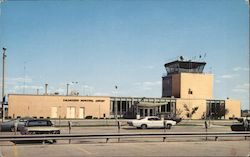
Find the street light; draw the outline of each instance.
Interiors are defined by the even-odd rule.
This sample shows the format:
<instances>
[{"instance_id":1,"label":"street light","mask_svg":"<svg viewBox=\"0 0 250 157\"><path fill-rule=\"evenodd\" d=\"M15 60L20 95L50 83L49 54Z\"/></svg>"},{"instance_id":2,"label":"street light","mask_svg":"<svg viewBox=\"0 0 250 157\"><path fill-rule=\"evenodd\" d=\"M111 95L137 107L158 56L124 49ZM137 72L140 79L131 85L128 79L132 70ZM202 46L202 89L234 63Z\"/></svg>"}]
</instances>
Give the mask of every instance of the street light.
<instances>
[{"instance_id":1,"label":"street light","mask_svg":"<svg viewBox=\"0 0 250 157\"><path fill-rule=\"evenodd\" d=\"M76 90L72 92L75 92L71 94L75 95L79 95L79 92ZM72 81L72 85L77 84L79 83L76 81Z\"/></svg>"},{"instance_id":2,"label":"street light","mask_svg":"<svg viewBox=\"0 0 250 157\"><path fill-rule=\"evenodd\" d=\"M193 92L189 87L188 91L189 101L189 108L191 106L190 99L190 95L194 94L193 93ZM192 116L191 114L190 118L190 120Z\"/></svg>"},{"instance_id":3,"label":"street light","mask_svg":"<svg viewBox=\"0 0 250 157\"><path fill-rule=\"evenodd\" d=\"M116 98L118 86L116 84L115 87L115 118L117 122L118 107L117 98Z\"/></svg>"},{"instance_id":4,"label":"street light","mask_svg":"<svg viewBox=\"0 0 250 157\"><path fill-rule=\"evenodd\" d=\"M5 47L1 48L3 49L3 56L2 65L3 63L2 70L2 123L4 120L4 115L5 117L4 112L5 97L5 92L4 94L5 86L4 88L5 82L5 58L7 57L6 52L7 49Z\"/></svg>"},{"instance_id":5,"label":"street light","mask_svg":"<svg viewBox=\"0 0 250 157\"><path fill-rule=\"evenodd\" d=\"M70 83L69 83L65 84L67 85L67 89L66 94L68 97L69 93L69 86L70 84L73 85L74 84L78 84L78 82L76 80L75 82L73 81ZM78 96L78 91L77 94Z\"/></svg>"}]
</instances>

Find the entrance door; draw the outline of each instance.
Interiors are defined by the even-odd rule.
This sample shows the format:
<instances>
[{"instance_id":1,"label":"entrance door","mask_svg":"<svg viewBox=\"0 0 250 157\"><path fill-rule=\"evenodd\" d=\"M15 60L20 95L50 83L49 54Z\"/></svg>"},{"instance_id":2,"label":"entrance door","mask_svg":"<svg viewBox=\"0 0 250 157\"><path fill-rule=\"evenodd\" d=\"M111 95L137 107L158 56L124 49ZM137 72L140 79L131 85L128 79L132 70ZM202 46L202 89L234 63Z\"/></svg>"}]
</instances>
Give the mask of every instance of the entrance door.
<instances>
[{"instance_id":1,"label":"entrance door","mask_svg":"<svg viewBox=\"0 0 250 157\"><path fill-rule=\"evenodd\" d=\"M154 116L153 111L153 109L149 109L150 113L149 114L150 116Z\"/></svg>"},{"instance_id":2,"label":"entrance door","mask_svg":"<svg viewBox=\"0 0 250 157\"><path fill-rule=\"evenodd\" d=\"M51 107L51 118L57 118L58 114L57 111L57 107Z\"/></svg>"},{"instance_id":3,"label":"entrance door","mask_svg":"<svg viewBox=\"0 0 250 157\"><path fill-rule=\"evenodd\" d=\"M149 116L148 111L148 109L144 109L144 114L145 118L147 116Z\"/></svg>"},{"instance_id":4,"label":"entrance door","mask_svg":"<svg viewBox=\"0 0 250 157\"><path fill-rule=\"evenodd\" d=\"M67 113L66 118L75 118L75 107L69 106L71 107L67 107Z\"/></svg>"},{"instance_id":5,"label":"entrance door","mask_svg":"<svg viewBox=\"0 0 250 157\"><path fill-rule=\"evenodd\" d=\"M85 108L84 107L80 107L79 110L79 118L84 118L85 116Z\"/></svg>"}]
</instances>

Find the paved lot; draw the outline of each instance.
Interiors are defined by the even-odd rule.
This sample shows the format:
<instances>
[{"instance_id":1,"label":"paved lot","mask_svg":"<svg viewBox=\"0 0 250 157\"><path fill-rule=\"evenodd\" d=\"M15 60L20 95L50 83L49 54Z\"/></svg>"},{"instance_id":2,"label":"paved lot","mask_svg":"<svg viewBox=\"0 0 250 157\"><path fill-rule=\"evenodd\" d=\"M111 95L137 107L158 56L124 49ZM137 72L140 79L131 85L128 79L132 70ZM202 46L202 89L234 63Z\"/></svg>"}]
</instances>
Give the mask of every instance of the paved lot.
<instances>
[{"instance_id":1,"label":"paved lot","mask_svg":"<svg viewBox=\"0 0 250 157\"><path fill-rule=\"evenodd\" d=\"M110 140L109 143L105 143L105 139L95 139L75 140L71 141L71 145L67 143L70 141L58 141L57 144L33 144L29 143L15 145L10 142L0 142L0 157L24 157L33 156L40 157L55 156L66 157L70 156L74 157L81 156L248 156L250 153L250 140L244 140L244 138L219 138L219 141L214 141L214 138L209 138L207 142L202 136L197 138L167 138L167 142L162 142L162 138L141 138L121 139L120 143L117 143L117 139ZM117 127L113 126L103 126L95 127L72 127L71 134L105 133L117 133L118 131ZM178 126L178 125L167 131L168 132L205 132L204 125L186 126ZM127 126L123 126L120 132L129 133L135 133L164 132L164 129L149 129L143 130ZM208 132L229 132L231 131L229 126L217 125L212 125L208 130ZM68 127L62 127L61 132L67 135L68 131ZM14 134L10 132L1 132L0 135L9 134Z\"/></svg>"},{"instance_id":2,"label":"paved lot","mask_svg":"<svg viewBox=\"0 0 250 157\"><path fill-rule=\"evenodd\" d=\"M82 144L67 144L45 145L31 145L1 146L1 149L3 157L29 157L33 156L40 157L65 157L100 156L243 156L247 157L250 153L250 141L244 141L210 141L208 142L155 142L133 143L118 143Z\"/></svg>"}]
</instances>

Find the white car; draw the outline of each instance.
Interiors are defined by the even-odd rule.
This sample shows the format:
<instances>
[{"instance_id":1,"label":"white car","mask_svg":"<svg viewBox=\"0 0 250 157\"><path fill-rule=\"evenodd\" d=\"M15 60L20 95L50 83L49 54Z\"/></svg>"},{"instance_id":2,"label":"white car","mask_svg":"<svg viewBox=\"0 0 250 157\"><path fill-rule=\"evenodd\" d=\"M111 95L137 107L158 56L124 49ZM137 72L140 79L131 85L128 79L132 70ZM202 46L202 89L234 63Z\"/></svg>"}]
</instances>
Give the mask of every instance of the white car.
<instances>
[{"instance_id":1,"label":"white car","mask_svg":"<svg viewBox=\"0 0 250 157\"><path fill-rule=\"evenodd\" d=\"M150 116L137 120L128 121L127 123L129 126L133 126L135 127L144 129L149 128L164 128L164 122L165 124L166 128L169 129L174 125L176 125L176 122L172 120L165 120L158 118L160 117L153 116Z\"/></svg>"}]
</instances>

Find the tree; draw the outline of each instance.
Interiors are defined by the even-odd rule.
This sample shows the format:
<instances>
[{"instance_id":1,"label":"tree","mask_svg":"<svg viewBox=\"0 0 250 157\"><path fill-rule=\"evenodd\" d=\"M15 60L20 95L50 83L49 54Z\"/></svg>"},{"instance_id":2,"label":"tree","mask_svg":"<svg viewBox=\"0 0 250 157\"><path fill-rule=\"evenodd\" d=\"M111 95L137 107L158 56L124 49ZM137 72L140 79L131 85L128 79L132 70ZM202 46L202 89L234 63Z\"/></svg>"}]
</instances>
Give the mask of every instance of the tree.
<instances>
[{"instance_id":1,"label":"tree","mask_svg":"<svg viewBox=\"0 0 250 157\"><path fill-rule=\"evenodd\" d=\"M187 105L188 104L184 104L184 108L186 112L186 114L184 115L188 116L186 117L191 119L194 114L195 114L199 107L195 106L197 107L193 107L191 110Z\"/></svg>"},{"instance_id":2,"label":"tree","mask_svg":"<svg viewBox=\"0 0 250 157\"><path fill-rule=\"evenodd\" d=\"M229 110L225 108L225 106L224 105L220 105L217 109L214 114L214 118L219 119L221 119L223 116L225 119L225 115L228 114Z\"/></svg>"},{"instance_id":3,"label":"tree","mask_svg":"<svg viewBox=\"0 0 250 157\"><path fill-rule=\"evenodd\" d=\"M176 116L180 117L181 118L182 118L181 113L182 115L183 110L179 109L176 109Z\"/></svg>"}]
</instances>

